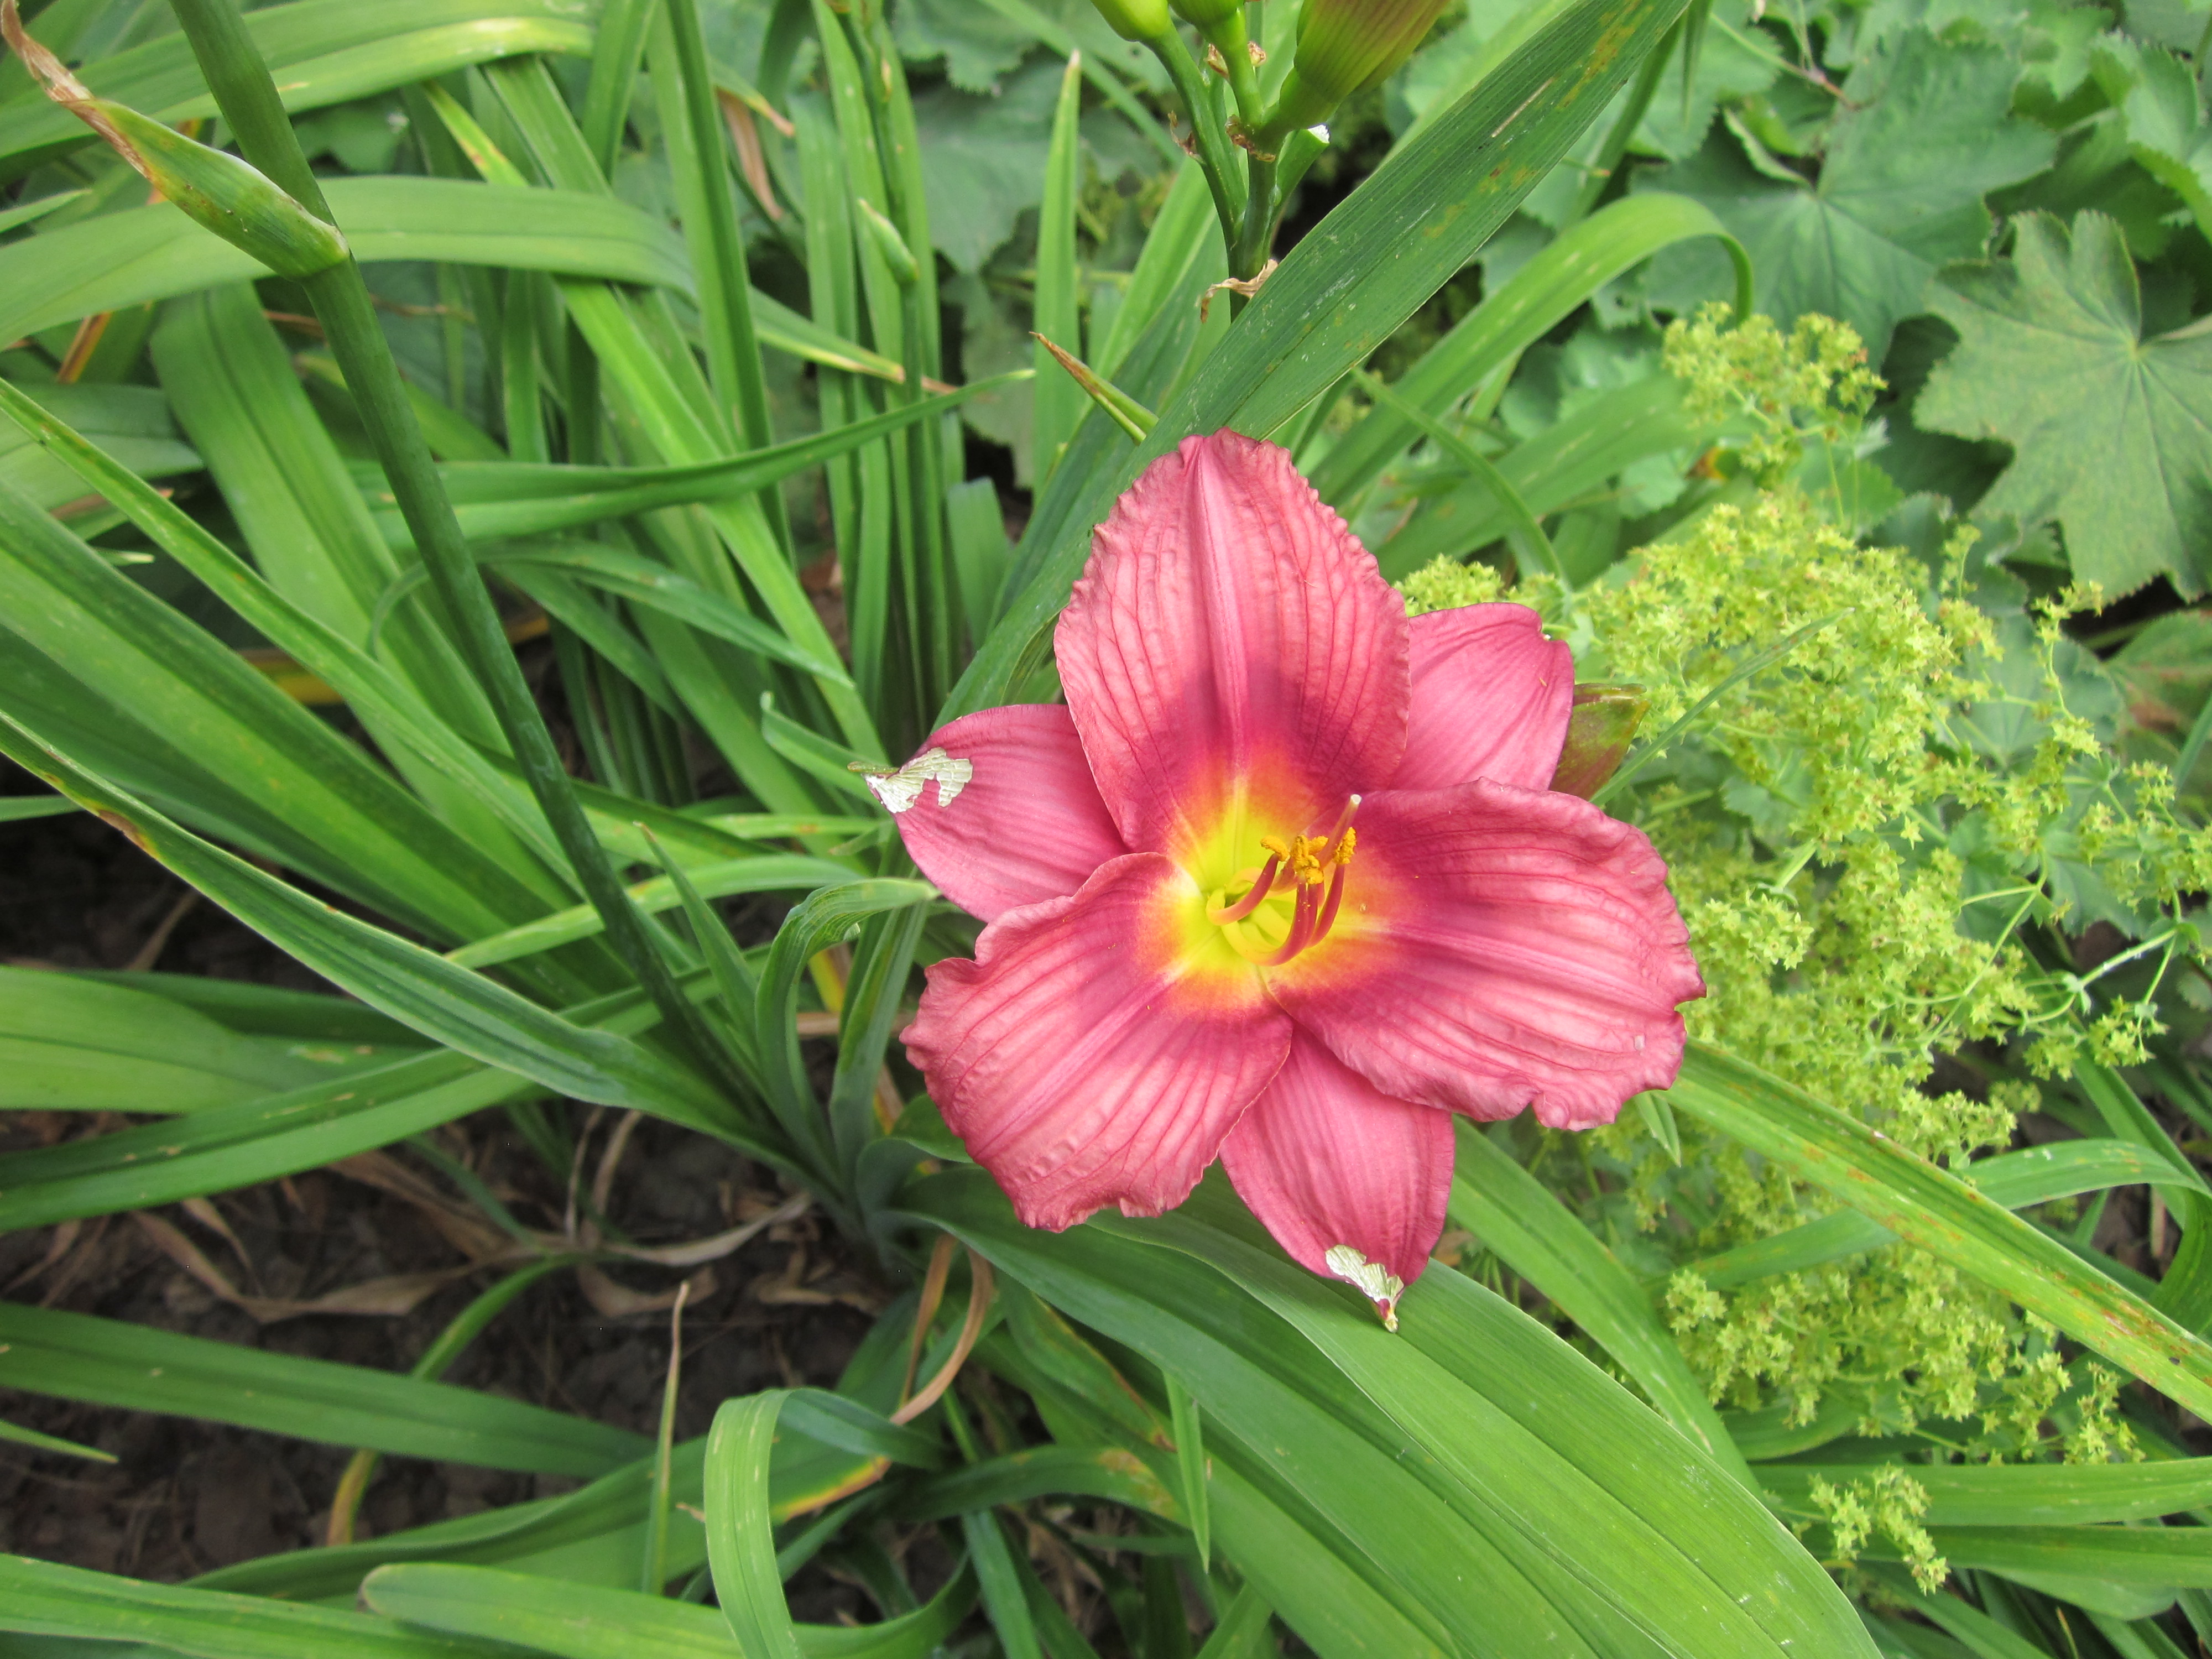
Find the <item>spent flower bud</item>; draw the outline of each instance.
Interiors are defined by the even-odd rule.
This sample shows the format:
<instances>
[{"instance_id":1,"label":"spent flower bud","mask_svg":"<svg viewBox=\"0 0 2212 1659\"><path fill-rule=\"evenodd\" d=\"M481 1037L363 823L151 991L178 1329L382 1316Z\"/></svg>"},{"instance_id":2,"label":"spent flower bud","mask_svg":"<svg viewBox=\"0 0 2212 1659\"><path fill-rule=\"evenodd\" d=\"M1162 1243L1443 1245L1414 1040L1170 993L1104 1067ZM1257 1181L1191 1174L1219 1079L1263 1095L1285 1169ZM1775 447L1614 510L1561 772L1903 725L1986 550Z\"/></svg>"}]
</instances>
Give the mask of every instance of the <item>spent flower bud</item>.
<instances>
[{"instance_id":1,"label":"spent flower bud","mask_svg":"<svg viewBox=\"0 0 2212 1659\"><path fill-rule=\"evenodd\" d=\"M1120 37L1134 42L1157 40L1172 27L1167 0L1092 0L1093 6Z\"/></svg>"},{"instance_id":2,"label":"spent flower bud","mask_svg":"<svg viewBox=\"0 0 2212 1659\"><path fill-rule=\"evenodd\" d=\"M1285 82L1271 128L1307 127L1322 120L1346 98L1378 83L1401 65L1420 43L1445 6L1446 0L1304 0L1297 30L1293 66Z\"/></svg>"},{"instance_id":3,"label":"spent flower bud","mask_svg":"<svg viewBox=\"0 0 2212 1659\"><path fill-rule=\"evenodd\" d=\"M299 279L340 264L349 254L343 235L244 160L199 143L122 104L94 95L53 53L24 32L14 0L0 0L0 34L40 83L47 96L85 122L167 199L198 223L248 253L278 274Z\"/></svg>"},{"instance_id":4,"label":"spent flower bud","mask_svg":"<svg viewBox=\"0 0 2212 1659\"><path fill-rule=\"evenodd\" d=\"M1648 696L1641 686L1589 682L1574 688L1568 733L1550 787L1554 791L1589 799L1613 775L1625 757L1648 708Z\"/></svg>"}]
</instances>

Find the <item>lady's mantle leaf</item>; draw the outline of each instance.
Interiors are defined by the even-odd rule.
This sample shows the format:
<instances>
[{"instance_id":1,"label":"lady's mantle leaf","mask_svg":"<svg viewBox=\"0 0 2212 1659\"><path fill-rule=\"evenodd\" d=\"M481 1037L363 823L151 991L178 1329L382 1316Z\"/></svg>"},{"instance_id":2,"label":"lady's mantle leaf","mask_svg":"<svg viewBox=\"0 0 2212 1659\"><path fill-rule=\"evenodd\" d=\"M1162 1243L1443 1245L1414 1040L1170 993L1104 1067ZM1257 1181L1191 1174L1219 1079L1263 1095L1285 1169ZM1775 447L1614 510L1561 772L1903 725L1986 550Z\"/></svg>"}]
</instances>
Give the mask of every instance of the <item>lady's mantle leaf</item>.
<instances>
[{"instance_id":1,"label":"lady's mantle leaf","mask_svg":"<svg viewBox=\"0 0 2212 1659\"><path fill-rule=\"evenodd\" d=\"M1790 169L1762 152L1747 161L1741 149L1717 133L1696 156L1646 176L1644 186L1687 194L1705 202L1747 248L1758 274L1757 306L1784 325L1812 310L1844 319L1857 330L1878 363L1898 321L1919 311L1936 267L1983 252L1992 225L1984 195L2042 171L2055 154L2051 135L2008 114L2018 67L1999 49L1981 44L1948 44L1916 27L1852 71L1816 182L1796 179ZM1699 247L1663 252L1654 262L1653 299L1670 307L1728 292L1724 264Z\"/></svg>"},{"instance_id":2,"label":"lady's mantle leaf","mask_svg":"<svg viewBox=\"0 0 2212 1659\"><path fill-rule=\"evenodd\" d=\"M1960 333L1960 346L1934 369L1913 412L1919 426L1965 436L1998 438L2014 446L2015 457L1981 505L1985 512L2062 523L2075 574L2118 596L2166 574L2187 595L2202 590L2201 567L2190 550L2212 538L2212 337L2201 324L2144 341L2136 277L2119 227L2103 215L2084 211L2069 229L2049 215L2021 218L2013 259L1963 266L1945 273L1932 297L1933 307Z\"/></svg>"}]
</instances>

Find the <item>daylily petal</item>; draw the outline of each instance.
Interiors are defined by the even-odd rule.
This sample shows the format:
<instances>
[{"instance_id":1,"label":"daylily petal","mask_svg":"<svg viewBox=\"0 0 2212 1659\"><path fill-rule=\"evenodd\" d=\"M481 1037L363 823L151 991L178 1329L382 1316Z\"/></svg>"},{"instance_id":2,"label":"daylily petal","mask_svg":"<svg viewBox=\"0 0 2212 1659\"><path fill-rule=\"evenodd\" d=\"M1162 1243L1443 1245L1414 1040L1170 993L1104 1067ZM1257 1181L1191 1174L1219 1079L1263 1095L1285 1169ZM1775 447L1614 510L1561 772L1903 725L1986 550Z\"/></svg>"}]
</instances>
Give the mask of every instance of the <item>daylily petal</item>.
<instances>
[{"instance_id":1,"label":"daylily petal","mask_svg":"<svg viewBox=\"0 0 2212 1659\"><path fill-rule=\"evenodd\" d=\"M1235 1189L1291 1257L1313 1272L1342 1277L1327 1259L1332 1249L1348 1245L1407 1285L1419 1277L1443 1229L1455 1158L1450 1114L1385 1095L1334 1057L1316 1038L1300 1032L1282 1069L1224 1141L1221 1156Z\"/></svg>"},{"instance_id":2,"label":"daylily petal","mask_svg":"<svg viewBox=\"0 0 2212 1659\"><path fill-rule=\"evenodd\" d=\"M916 1018L902 1036L947 1123L1006 1191L1026 1224L1062 1230L1110 1202L1131 1215L1156 1214L1181 1202L1217 1155L1222 1140L1280 1066L1291 1038L1291 1021L1267 1000L1257 973L1222 946L1193 881L1165 856L1139 853L1104 864L1075 895L1010 911L982 932L976 958L933 964Z\"/></svg>"},{"instance_id":3,"label":"daylily petal","mask_svg":"<svg viewBox=\"0 0 2212 1659\"><path fill-rule=\"evenodd\" d=\"M951 722L929 736L921 753L941 750L951 759L968 762L970 775L946 797L943 785L926 782L895 820L905 846L926 876L961 908L988 922L1011 908L1073 894L1099 866L1127 853L1095 786L1068 711L1060 705L1015 705L979 711Z\"/></svg>"},{"instance_id":4,"label":"daylily petal","mask_svg":"<svg viewBox=\"0 0 2212 1659\"><path fill-rule=\"evenodd\" d=\"M1396 772L1405 741L1407 674L1403 604L1367 553L1276 447L1224 432L1191 439L1149 468L1096 533L1092 556L1056 629L1056 653L1067 700L1103 798L1128 846L1188 858L1243 807L1264 820L1250 834L1291 835L1333 822L1350 793L1383 787Z\"/></svg>"},{"instance_id":5,"label":"daylily petal","mask_svg":"<svg viewBox=\"0 0 2212 1659\"><path fill-rule=\"evenodd\" d=\"M1518 604L1492 603L1429 613L1410 620L1411 716L1405 757L1391 787L1401 789L1445 788L1479 778L1531 789L1545 789L1551 783L1568 730L1574 686L1574 661L1566 644L1544 637L1539 613Z\"/></svg>"},{"instance_id":6,"label":"daylily petal","mask_svg":"<svg viewBox=\"0 0 2212 1659\"><path fill-rule=\"evenodd\" d=\"M1340 915L1326 942L1268 975L1272 994L1301 1024L1384 1092L1491 1120L1533 1105L1543 1123L1575 1129L1609 1121L1634 1092L1670 1085L1680 1064L1685 1033L1676 1005L1704 994L1680 917L1665 884L1666 867L1642 833L1574 797L1479 781L1448 790L1379 792L1364 802Z\"/></svg>"}]
</instances>

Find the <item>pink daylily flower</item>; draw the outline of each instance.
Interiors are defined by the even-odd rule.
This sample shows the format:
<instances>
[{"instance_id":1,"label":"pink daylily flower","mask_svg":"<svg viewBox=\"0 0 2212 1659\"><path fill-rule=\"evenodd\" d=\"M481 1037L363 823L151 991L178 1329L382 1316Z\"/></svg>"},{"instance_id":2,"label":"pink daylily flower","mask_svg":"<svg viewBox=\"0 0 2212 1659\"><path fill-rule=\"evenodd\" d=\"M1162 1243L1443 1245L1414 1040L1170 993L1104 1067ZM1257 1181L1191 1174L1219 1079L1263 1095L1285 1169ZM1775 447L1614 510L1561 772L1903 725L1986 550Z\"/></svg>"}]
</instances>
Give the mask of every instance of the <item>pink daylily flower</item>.
<instances>
[{"instance_id":1,"label":"pink daylily flower","mask_svg":"<svg viewBox=\"0 0 2212 1659\"><path fill-rule=\"evenodd\" d=\"M893 801L904 844L931 881L985 923L974 958L936 963L904 1041L945 1118L1031 1226L1064 1230L1109 1203L1145 1216L1179 1205L1218 1155L1237 1191L1295 1261L1359 1285L1393 1326L1397 1294L1419 1274L1442 1229L1454 1155L1450 1114L1498 1120L1532 1106L1545 1124L1577 1129L1610 1121L1631 1095L1673 1083L1685 1042L1678 1005L1704 994L1661 860L1641 832L1549 786L1566 736L1574 684L1571 656L1524 606L1488 604L1412 618L1370 556L1277 447L1227 432L1190 439L1148 469L1103 526L1054 637L1066 705L1001 707L960 717L931 735L923 753L963 781Z\"/></svg>"}]
</instances>

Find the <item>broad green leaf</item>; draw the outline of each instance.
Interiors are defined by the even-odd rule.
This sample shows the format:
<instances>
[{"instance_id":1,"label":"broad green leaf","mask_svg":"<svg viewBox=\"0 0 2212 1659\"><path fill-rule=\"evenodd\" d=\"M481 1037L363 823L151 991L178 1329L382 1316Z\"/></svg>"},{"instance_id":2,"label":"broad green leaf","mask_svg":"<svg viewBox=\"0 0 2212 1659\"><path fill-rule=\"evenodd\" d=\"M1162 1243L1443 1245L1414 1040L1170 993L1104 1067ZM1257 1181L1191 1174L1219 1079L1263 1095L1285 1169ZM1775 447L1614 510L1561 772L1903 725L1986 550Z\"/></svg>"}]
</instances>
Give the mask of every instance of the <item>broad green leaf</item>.
<instances>
[{"instance_id":1,"label":"broad green leaf","mask_svg":"<svg viewBox=\"0 0 2212 1659\"><path fill-rule=\"evenodd\" d=\"M638 1458L650 1445L642 1437L515 1401L385 1371L276 1353L78 1314L0 1302L0 1386L122 1409L187 1416L331 1444L519 1471L594 1476Z\"/></svg>"},{"instance_id":2,"label":"broad green leaf","mask_svg":"<svg viewBox=\"0 0 2212 1659\"><path fill-rule=\"evenodd\" d=\"M1894 325L1922 309L1930 281L1940 264L1982 253L1992 227L1984 196L2044 170L2055 153L2052 136L2008 112L2019 67L1996 46L1942 40L1916 27L1859 64L1843 86L1844 106L1828 137L1817 184L1799 179L1786 165L1762 154L1747 160L1739 143L1718 131L1692 159L1646 175L1650 186L1702 200L1744 245L1757 274L1757 306L1786 325L1808 311L1840 318L1858 331L1874 362L1885 355ZM1697 298L1723 294L1716 258L1677 250L1654 262L1654 296L1682 309Z\"/></svg>"},{"instance_id":3,"label":"broad green leaf","mask_svg":"<svg viewBox=\"0 0 2212 1659\"><path fill-rule=\"evenodd\" d=\"M1928 1493L1929 1508L1917 1518L1929 1526L2069 1526L2145 1519L2203 1508L2212 1499L2212 1459L2179 1459L2132 1463L2061 1465L1905 1465L1905 1473ZM1756 1472L1759 1485L1797 1514L1810 1519L1819 1515L1809 1500L1812 1480L1823 1478L1838 1490L1872 1471L1868 1464L1822 1465L1791 1462L1763 1464Z\"/></svg>"},{"instance_id":4,"label":"broad green leaf","mask_svg":"<svg viewBox=\"0 0 2212 1659\"><path fill-rule=\"evenodd\" d=\"M2081 1193L2169 1179L2174 1171L2171 1161L2136 1145L2109 1139L2086 1139L2039 1146L1974 1162L1960 1173L1991 1200L2014 1210ZM1844 1210L1686 1266L1715 1288L1727 1288L1774 1273L1798 1271L1895 1242L1895 1235L1858 1211Z\"/></svg>"},{"instance_id":5,"label":"broad green leaf","mask_svg":"<svg viewBox=\"0 0 2212 1659\"><path fill-rule=\"evenodd\" d=\"M1928 1249L2005 1294L2189 1409L2212 1412L2212 1348L1990 1199L1858 1121L1780 1080L1701 1044L1692 1044L1668 1099L1803 1179L1821 1186L1904 1239Z\"/></svg>"},{"instance_id":6,"label":"broad green leaf","mask_svg":"<svg viewBox=\"0 0 2212 1659\"><path fill-rule=\"evenodd\" d=\"M17 1556L0 1556L0 1630L103 1643L145 1643L155 1649L209 1659L501 1659L503 1650L494 1644L410 1629L391 1620L362 1613L140 1581Z\"/></svg>"},{"instance_id":7,"label":"broad green leaf","mask_svg":"<svg viewBox=\"0 0 2212 1659\"><path fill-rule=\"evenodd\" d=\"M2014 514L2025 523L2059 520L2075 576L2118 597L2165 574L2186 594L2205 585L2199 550L2212 528L2212 340L2198 325L2145 340L2136 273L2118 227L2100 214L2083 212L2069 228L2045 215L2027 215L2016 222L2014 258L1947 272L1931 305L1960 335L1960 345L1936 368L1913 409L1918 425L1963 436L1998 438L2014 446L2014 459L1977 510Z\"/></svg>"},{"instance_id":8,"label":"broad green leaf","mask_svg":"<svg viewBox=\"0 0 2212 1659\"><path fill-rule=\"evenodd\" d=\"M0 1109L53 1109L186 1113L303 1086L334 1086L330 1079L351 1075L378 1057L372 1048L246 1036L167 998L122 986L94 982L55 972L0 967Z\"/></svg>"},{"instance_id":9,"label":"broad green leaf","mask_svg":"<svg viewBox=\"0 0 2212 1659\"><path fill-rule=\"evenodd\" d=\"M1468 1121L1461 1124L1449 1212L1455 1224L1468 1227L1516 1273L1555 1304L1632 1376L1668 1422L1745 1485L1753 1486L1753 1477L1645 1291L1600 1242L1551 1192Z\"/></svg>"},{"instance_id":10,"label":"broad green leaf","mask_svg":"<svg viewBox=\"0 0 2212 1659\"><path fill-rule=\"evenodd\" d=\"M744 1659L799 1659L801 1651L777 1570L769 1521L769 1454L786 1391L775 1390L724 1402L716 1413L706 1451L706 1521L710 1564L721 1615Z\"/></svg>"},{"instance_id":11,"label":"broad green leaf","mask_svg":"<svg viewBox=\"0 0 2212 1659\"><path fill-rule=\"evenodd\" d=\"M1473 256L1605 106L1681 12L1680 0L1580 0L1563 9L1407 143L1295 246L1137 452L1108 448L1074 477L1075 448L1061 464L1067 486L1036 542L1025 534L1021 587L939 715L940 720L1002 702L1066 599L1112 499L1145 465L1190 434L1231 427L1253 434L1272 434L1381 344ZM1108 422L1094 413L1078 436ZM1140 399L1144 394L1125 373L1121 383Z\"/></svg>"},{"instance_id":12,"label":"broad green leaf","mask_svg":"<svg viewBox=\"0 0 2212 1659\"><path fill-rule=\"evenodd\" d=\"M2106 79L2103 65L2109 63L2130 82L2121 106L2130 152L2142 167L2187 204L2201 230L2212 222L2212 128L2206 124L2195 76L2191 67L2173 54L2114 36L2099 45L2100 81Z\"/></svg>"}]
</instances>

